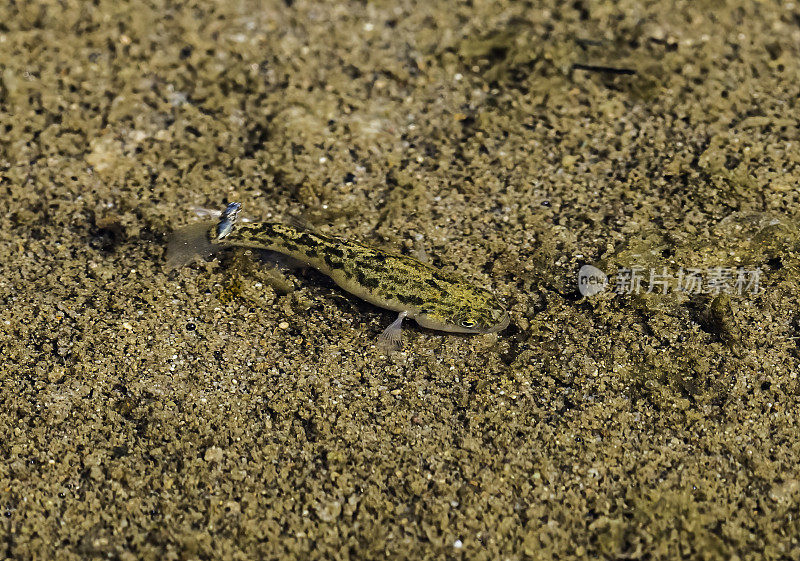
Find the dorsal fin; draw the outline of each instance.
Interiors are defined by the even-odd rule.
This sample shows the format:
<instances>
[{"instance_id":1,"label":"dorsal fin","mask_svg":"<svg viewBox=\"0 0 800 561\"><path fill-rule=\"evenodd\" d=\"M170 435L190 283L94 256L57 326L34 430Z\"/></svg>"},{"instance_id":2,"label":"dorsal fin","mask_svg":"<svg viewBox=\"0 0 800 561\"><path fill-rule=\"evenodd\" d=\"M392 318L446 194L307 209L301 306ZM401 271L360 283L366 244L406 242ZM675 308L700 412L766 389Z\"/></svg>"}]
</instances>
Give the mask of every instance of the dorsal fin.
<instances>
[{"instance_id":1,"label":"dorsal fin","mask_svg":"<svg viewBox=\"0 0 800 561\"><path fill-rule=\"evenodd\" d=\"M307 218L303 216L293 215L286 215L286 224L287 224L298 230L313 233L317 233L317 229L309 222Z\"/></svg>"}]
</instances>

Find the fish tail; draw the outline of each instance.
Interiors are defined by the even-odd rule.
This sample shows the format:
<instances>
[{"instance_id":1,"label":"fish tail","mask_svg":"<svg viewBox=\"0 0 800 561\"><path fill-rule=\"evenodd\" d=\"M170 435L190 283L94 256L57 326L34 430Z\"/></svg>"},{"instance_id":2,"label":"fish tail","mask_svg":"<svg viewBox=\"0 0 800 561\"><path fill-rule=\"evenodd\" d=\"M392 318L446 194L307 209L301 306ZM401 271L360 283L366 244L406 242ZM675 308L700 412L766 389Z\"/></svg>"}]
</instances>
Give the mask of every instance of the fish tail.
<instances>
[{"instance_id":1,"label":"fish tail","mask_svg":"<svg viewBox=\"0 0 800 561\"><path fill-rule=\"evenodd\" d=\"M229 246L221 242L232 230L242 206L240 203L229 203L216 221L204 221L188 225L175 230L168 236L167 255L167 266L172 269L183 267L198 258L205 258Z\"/></svg>"},{"instance_id":2,"label":"fish tail","mask_svg":"<svg viewBox=\"0 0 800 561\"><path fill-rule=\"evenodd\" d=\"M215 230L218 221L202 221L204 222L193 223L174 230L168 237L167 252L167 266L171 269L181 268L199 258L205 258L225 248L227 244L213 243L209 237L209 233Z\"/></svg>"}]
</instances>

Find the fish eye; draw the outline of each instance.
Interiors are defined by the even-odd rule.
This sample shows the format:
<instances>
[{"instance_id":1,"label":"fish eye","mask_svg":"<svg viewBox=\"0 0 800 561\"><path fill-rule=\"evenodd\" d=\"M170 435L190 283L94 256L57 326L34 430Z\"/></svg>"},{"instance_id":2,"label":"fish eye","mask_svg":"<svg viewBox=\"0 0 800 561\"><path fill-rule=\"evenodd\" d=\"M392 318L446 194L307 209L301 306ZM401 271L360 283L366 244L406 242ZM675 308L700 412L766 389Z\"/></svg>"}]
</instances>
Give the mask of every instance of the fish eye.
<instances>
[{"instance_id":1,"label":"fish eye","mask_svg":"<svg viewBox=\"0 0 800 561\"><path fill-rule=\"evenodd\" d=\"M470 329L474 328L477 324L477 322L470 320L463 320L459 323L462 327Z\"/></svg>"}]
</instances>

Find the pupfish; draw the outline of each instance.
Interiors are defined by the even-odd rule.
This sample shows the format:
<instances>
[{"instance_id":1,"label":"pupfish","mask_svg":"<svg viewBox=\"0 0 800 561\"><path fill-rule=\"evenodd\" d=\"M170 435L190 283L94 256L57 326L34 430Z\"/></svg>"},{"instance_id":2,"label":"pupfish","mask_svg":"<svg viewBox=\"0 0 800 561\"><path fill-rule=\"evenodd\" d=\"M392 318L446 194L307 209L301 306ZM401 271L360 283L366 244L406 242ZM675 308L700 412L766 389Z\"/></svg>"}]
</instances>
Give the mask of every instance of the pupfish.
<instances>
[{"instance_id":1,"label":"pupfish","mask_svg":"<svg viewBox=\"0 0 800 561\"><path fill-rule=\"evenodd\" d=\"M315 269L331 278L342 289L376 306L398 312L398 317L378 338L382 346L395 347L400 345L402 321L409 317L424 328L455 333L492 333L501 331L509 325L509 315L496 297L490 292L458 276L448 273L408 256L389 252L355 241L327 235L282 223L236 221L241 208L241 203L230 203L215 224L203 223L191 225L174 231L170 238L167 255L170 265L180 266L198 255L208 255L230 246L253 248L276 252Z\"/></svg>"}]
</instances>

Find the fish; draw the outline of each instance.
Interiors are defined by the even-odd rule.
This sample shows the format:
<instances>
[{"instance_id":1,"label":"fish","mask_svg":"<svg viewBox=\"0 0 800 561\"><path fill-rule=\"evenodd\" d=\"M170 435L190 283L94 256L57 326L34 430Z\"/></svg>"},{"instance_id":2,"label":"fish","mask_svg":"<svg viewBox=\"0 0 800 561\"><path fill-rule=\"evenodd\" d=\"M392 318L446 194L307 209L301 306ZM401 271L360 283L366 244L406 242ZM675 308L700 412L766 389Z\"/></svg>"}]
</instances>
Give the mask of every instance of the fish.
<instances>
[{"instance_id":1,"label":"fish","mask_svg":"<svg viewBox=\"0 0 800 561\"><path fill-rule=\"evenodd\" d=\"M378 307L397 312L399 316L379 336L380 346L397 350L401 345L402 324L405 319L413 319L420 327L445 332L466 334L495 333L504 330L510 324L510 316L500 301L489 290L409 256L390 252L353 240L327 235L305 228L279 222L237 221L242 203L229 203L215 223L204 222L192 224L176 230L168 237L167 262L173 268L182 266L198 256L207 256L229 247L253 248L277 253L303 265L311 267L328 277L345 291Z\"/></svg>"}]
</instances>

